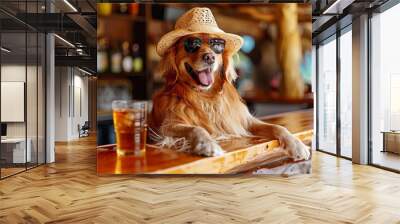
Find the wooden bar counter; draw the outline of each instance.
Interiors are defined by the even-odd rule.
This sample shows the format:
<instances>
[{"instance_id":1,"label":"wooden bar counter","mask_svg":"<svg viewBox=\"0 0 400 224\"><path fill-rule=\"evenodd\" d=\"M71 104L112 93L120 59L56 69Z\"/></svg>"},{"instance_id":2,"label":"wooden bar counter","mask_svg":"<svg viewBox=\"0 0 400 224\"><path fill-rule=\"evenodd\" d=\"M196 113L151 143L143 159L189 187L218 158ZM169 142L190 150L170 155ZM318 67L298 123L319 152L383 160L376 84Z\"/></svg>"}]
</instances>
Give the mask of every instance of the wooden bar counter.
<instances>
[{"instance_id":1,"label":"wooden bar counter","mask_svg":"<svg viewBox=\"0 0 400 224\"><path fill-rule=\"evenodd\" d=\"M224 155L216 157L204 157L182 152L178 152L172 149L160 148L150 144L147 145L145 157L139 158L132 156L118 156L114 145L99 146L97 149L97 169L98 175L127 174L234 174L241 173L289 175L299 173L306 173L310 172L310 161L292 162L279 146L279 141L259 138L239 138L220 142L219 143L226 152ZM313 118L313 110L304 110L266 117L261 119L267 122L277 124L284 126L290 131L307 144L310 144L312 138Z\"/></svg>"}]
</instances>

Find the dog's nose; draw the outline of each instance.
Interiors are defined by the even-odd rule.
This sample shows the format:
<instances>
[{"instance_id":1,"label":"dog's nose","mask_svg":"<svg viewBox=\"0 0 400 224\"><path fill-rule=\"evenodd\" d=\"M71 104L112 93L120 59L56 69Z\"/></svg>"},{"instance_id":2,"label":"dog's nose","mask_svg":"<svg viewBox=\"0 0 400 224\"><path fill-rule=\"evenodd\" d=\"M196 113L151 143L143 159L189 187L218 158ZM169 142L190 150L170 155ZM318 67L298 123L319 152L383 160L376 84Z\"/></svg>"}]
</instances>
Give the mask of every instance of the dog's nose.
<instances>
[{"instance_id":1,"label":"dog's nose","mask_svg":"<svg viewBox=\"0 0 400 224\"><path fill-rule=\"evenodd\" d=\"M215 56L211 53L205 53L203 56L203 58L204 62L205 62L210 65L214 64L215 60Z\"/></svg>"}]
</instances>

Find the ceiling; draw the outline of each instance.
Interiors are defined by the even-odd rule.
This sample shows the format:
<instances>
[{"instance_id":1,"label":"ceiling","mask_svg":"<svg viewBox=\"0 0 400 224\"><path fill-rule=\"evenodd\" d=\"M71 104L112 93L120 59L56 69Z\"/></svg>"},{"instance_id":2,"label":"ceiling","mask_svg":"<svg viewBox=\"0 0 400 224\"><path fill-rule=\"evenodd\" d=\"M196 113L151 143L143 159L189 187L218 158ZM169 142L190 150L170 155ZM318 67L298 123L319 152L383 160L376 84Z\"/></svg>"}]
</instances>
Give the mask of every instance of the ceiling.
<instances>
[{"instance_id":1,"label":"ceiling","mask_svg":"<svg viewBox=\"0 0 400 224\"><path fill-rule=\"evenodd\" d=\"M312 20L313 24L312 27L313 43L315 44L328 37L335 33L337 29L341 29L348 25L352 23L352 18L360 15L360 14L375 10L390 0L312 0Z\"/></svg>"},{"instance_id":2,"label":"ceiling","mask_svg":"<svg viewBox=\"0 0 400 224\"><path fill-rule=\"evenodd\" d=\"M73 61L77 63L75 66L80 66L79 61L83 63L88 70L95 71L96 61L96 29L97 23L96 0L4 0L0 0L0 21L2 33L2 45L13 50L7 54L8 60L17 61L22 61L26 55L30 58L35 57L37 49L36 39L32 40L36 36L36 32L40 33L47 32L56 33L60 38L55 38L55 44L56 64L67 64L67 61ZM27 32L35 32L35 35L28 34L26 39L21 33ZM75 46L73 47L62 40L63 39ZM73 57L75 60L64 57L58 57L63 56ZM83 57L80 61L75 58Z\"/></svg>"}]
</instances>

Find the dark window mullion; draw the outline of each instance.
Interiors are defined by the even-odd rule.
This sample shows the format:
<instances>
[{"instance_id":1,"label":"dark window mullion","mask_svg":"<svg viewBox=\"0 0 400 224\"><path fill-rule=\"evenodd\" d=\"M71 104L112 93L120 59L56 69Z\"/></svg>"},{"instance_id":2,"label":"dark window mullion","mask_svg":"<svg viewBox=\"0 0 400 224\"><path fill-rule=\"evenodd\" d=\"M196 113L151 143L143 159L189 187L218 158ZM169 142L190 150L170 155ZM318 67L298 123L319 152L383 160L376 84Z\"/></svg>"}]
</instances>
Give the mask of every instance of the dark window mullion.
<instances>
[{"instance_id":1,"label":"dark window mullion","mask_svg":"<svg viewBox=\"0 0 400 224\"><path fill-rule=\"evenodd\" d=\"M315 110L316 116L315 115L316 121L316 128L315 132L316 134L315 136L316 140L316 144L315 144L317 151L319 148L319 101L318 103L319 98L318 93L319 95L319 44L317 44L315 48L315 58L316 56L315 63L315 86L316 84L315 93L315 102L316 112Z\"/></svg>"},{"instance_id":2,"label":"dark window mullion","mask_svg":"<svg viewBox=\"0 0 400 224\"><path fill-rule=\"evenodd\" d=\"M341 117L340 110L341 96L340 87L341 81L341 77L340 48L340 40L341 32L339 28L340 27L337 27L336 38L336 152L337 156L341 157Z\"/></svg>"},{"instance_id":3,"label":"dark window mullion","mask_svg":"<svg viewBox=\"0 0 400 224\"><path fill-rule=\"evenodd\" d=\"M367 93L368 91L367 102L368 112L367 117L368 121L367 128L368 138L367 136L368 143L367 147L368 151L367 160L368 160L368 164L373 164L373 158L372 137L372 82L371 84L372 78L372 66L371 62L372 52L372 22L371 24L372 16L372 11L369 11L368 13L367 28L368 26L367 35L367 47L368 45L367 62L368 67L367 72L367 82L368 88Z\"/></svg>"},{"instance_id":4,"label":"dark window mullion","mask_svg":"<svg viewBox=\"0 0 400 224\"><path fill-rule=\"evenodd\" d=\"M44 55L42 61L44 58L44 68L42 68L42 78L44 82L44 107L42 107L42 109L44 108L44 118L42 117L44 120L44 133L43 137L44 141L44 164L48 163L47 162L47 154L48 150L47 145L48 147L47 136L47 124L48 126L47 117L47 80L48 76L47 67L47 50L48 36L49 34L46 30L44 33ZM45 6L45 13L49 13L48 9L49 3L47 0L44 2Z\"/></svg>"},{"instance_id":5,"label":"dark window mullion","mask_svg":"<svg viewBox=\"0 0 400 224\"><path fill-rule=\"evenodd\" d=\"M36 64L36 166L40 165L39 164L39 68L39 32L36 32L36 55L37 59ZM39 1L37 0L36 3L36 11L37 15L39 13L39 9L38 4L39 6Z\"/></svg>"},{"instance_id":6,"label":"dark window mullion","mask_svg":"<svg viewBox=\"0 0 400 224\"><path fill-rule=\"evenodd\" d=\"M26 23L25 24L25 79L24 98L25 98L24 103L24 110L25 130L25 170L27 170L27 161L28 157L27 152L28 147L27 134L27 126L28 122L27 115L27 84L28 78L27 74L28 70L27 68L28 64L28 49L27 51L28 45L28 27ZM25 2L25 21L27 21L27 0Z\"/></svg>"}]
</instances>

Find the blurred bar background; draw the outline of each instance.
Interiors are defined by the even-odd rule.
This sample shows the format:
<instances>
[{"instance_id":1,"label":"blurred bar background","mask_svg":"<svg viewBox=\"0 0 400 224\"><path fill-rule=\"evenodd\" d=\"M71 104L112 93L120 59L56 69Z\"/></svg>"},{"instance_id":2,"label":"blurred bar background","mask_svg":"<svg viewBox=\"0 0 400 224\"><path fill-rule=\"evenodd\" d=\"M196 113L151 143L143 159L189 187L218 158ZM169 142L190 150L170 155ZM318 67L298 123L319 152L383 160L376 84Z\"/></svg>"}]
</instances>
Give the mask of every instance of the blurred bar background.
<instances>
[{"instance_id":1,"label":"blurred bar background","mask_svg":"<svg viewBox=\"0 0 400 224\"><path fill-rule=\"evenodd\" d=\"M193 7L209 7L212 11L220 28L227 32L234 33L242 36L245 42L235 61L235 66L239 77L234 84L252 112L257 116L262 116L308 108L312 108L313 100L311 87L312 77L311 53L312 49L311 40L312 31L311 22L311 4L232 4L228 3L220 4L148 4L126 3L98 3L97 45L98 98L97 96L98 145L115 143L111 112L111 101L119 99L143 99L151 101L152 94L163 86L164 80L156 69L160 59L155 50L158 40L166 33L172 30L176 21L184 12Z\"/></svg>"}]
</instances>

